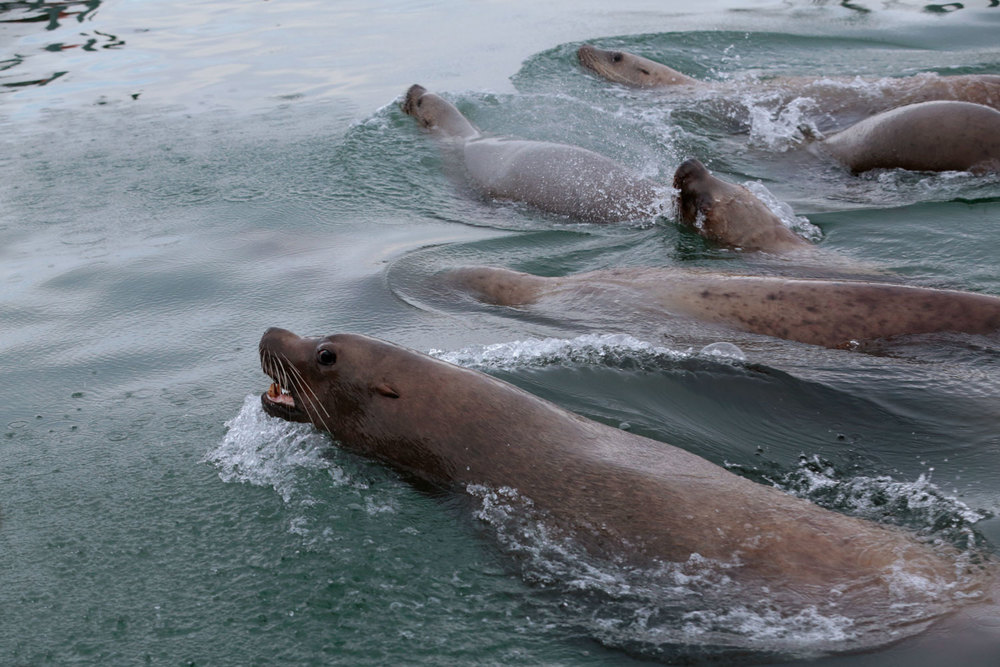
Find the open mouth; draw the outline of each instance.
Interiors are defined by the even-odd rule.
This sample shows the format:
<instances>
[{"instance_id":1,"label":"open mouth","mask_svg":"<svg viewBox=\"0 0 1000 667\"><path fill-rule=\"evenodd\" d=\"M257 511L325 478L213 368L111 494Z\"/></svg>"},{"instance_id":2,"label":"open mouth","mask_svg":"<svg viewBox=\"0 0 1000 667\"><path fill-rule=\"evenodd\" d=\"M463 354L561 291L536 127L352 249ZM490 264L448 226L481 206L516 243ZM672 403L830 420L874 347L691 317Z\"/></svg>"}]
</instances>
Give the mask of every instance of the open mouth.
<instances>
[{"instance_id":1,"label":"open mouth","mask_svg":"<svg viewBox=\"0 0 1000 667\"><path fill-rule=\"evenodd\" d=\"M267 414L287 420L300 422L309 421L308 417L298 406L294 397L290 391L284 388L278 382L272 382L267 391L261 394L262 407Z\"/></svg>"}]
</instances>

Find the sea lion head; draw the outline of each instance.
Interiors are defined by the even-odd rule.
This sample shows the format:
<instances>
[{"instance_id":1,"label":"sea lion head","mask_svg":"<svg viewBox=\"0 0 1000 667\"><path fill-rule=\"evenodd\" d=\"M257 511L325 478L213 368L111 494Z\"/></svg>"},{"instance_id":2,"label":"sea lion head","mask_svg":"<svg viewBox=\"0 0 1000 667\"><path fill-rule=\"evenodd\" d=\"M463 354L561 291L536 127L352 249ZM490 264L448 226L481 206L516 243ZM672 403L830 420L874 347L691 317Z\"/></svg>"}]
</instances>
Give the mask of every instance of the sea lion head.
<instances>
[{"instance_id":1,"label":"sea lion head","mask_svg":"<svg viewBox=\"0 0 1000 667\"><path fill-rule=\"evenodd\" d=\"M695 159L688 159L678 167L675 173L673 185L678 191L676 202L680 220L706 239L731 248L752 251L783 251L811 247L809 243L789 230L766 205L746 188L713 176L701 162Z\"/></svg>"},{"instance_id":2,"label":"sea lion head","mask_svg":"<svg viewBox=\"0 0 1000 667\"><path fill-rule=\"evenodd\" d=\"M722 181L713 177L706 167L697 159L691 158L682 163L675 172L673 187L678 190L677 203L678 212L682 221L689 225L698 225L698 218L707 216L713 210L713 204L718 203L715 195Z\"/></svg>"},{"instance_id":3,"label":"sea lion head","mask_svg":"<svg viewBox=\"0 0 1000 667\"><path fill-rule=\"evenodd\" d=\"M427 91L422 85L414 84L406 93L401 108L403 112L415 118L420 126L435 134L465 138L479 135L478 131L455 106L438 95Z\"/></svg>"},{"instance_id":4,"label":"sea lion head","mask_svg":"<svg viewBox=\"0 0 1000 667\"><path fill-rule=\"evenodd\" d=\"M309 423L335 437L342 446L354 452L380 460L432 484L448 485L456 479L457 460L469 446L470 436L452 434L464 424L478 424L468 417L494 408L495 393L488 389L499 382L477 373L385 341L356 334L336 334L323 337L301 337L285 329L269 328L262 337L259 346L262 369L274 381L261 396L262 409L269 415L290 421ZM462 469L476 470L470 458Z\"/></svg>"},{"instance_id":5,"label":"sea lion head","mask_svg":"<svg viewBox=\"0 0 1000 667\"><path fill-rule=\"evenodd\" d=\"M603 50L585 43L577 51L578 59L582 66L613 82L641 88L652 88L680 84L693 84L695 80L680 73L667 66L637 55L618 50Z\"/></svg>"},{"instance_id":6,"label":"sea lion head","mask_svg":"<svg viewBox=\"0 0 1000 667\"><path fill-rule=\"evenodd\" d=\"M261 398L263 409L270 415L290 421L310 423L323 430L333 433L339 432L338 424L355 416L375 399L399 399L400 393L385 375L386 360L403 350L389 343L351 334L339 334L322 337L302 337L281 328L270 328L262 336L259 347L262 368L274 381Z\"/></svg>"}]
</instances>

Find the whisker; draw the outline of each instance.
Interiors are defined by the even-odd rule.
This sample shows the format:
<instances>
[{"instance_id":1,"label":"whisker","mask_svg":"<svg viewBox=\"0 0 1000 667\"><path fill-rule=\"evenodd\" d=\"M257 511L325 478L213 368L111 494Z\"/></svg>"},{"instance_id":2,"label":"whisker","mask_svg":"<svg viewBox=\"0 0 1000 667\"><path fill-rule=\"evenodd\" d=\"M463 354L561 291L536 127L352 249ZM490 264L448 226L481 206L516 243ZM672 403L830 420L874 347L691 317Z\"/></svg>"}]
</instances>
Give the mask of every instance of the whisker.
<instances>
[{"instance_id":1,"label":"whisker","mask_svg":"<svg viewBox=\"0 0 1000 667\"><path fill-rule=\"evenodd\" d=\"M333 432L323 415L330 419L329 413L317 395L305 381L301 374L285 357L282 367L288 372L287 381L292 386L303 403L302 407L326 431Z\"/></svg>"},{"instance_id":2,"label":"whisker","mask_svg":"<svg viewBox=\"0 0 1000 667\"><path fill-rule=\"evenodd\" d=\"M325 408L315 395L310 396L311 392L301 381L294 377L290 377L288 381L297 394L301 402L300 408L307 413L318 427L328 432L332 431L327 421L320 412L326 413ZM327 412L326 417L330 417Z\"/></svg>"},{"instance_id":3,"label":"whisker","mask_svg":"<svg viewBox=\"0 0 1000 667\"><path fill-rule=\"evenodd\" d=\"M327 421L331 416L315 392L309 385L301 373L286 356L268 349L259 348L262 370L274 380L282 388L296 395L302 404L300 408L324 430L333 433Z\"/></svg>"},{"instance_id":4,"label":"whisker","mask_svg":"<svg viewBox=\"0 0 1000 667\"><path fill-rule=\"evenodd\" d=\"M289 365L290 372L295 374L295 376L299 379L302 390L299 395L304 395L305 391L308 391L327 417L331 416L328 412L325 407L319 399L318 396L312 388L306 384L304 379L299 371L293 366Z\"/></svg>"}]
</instances>

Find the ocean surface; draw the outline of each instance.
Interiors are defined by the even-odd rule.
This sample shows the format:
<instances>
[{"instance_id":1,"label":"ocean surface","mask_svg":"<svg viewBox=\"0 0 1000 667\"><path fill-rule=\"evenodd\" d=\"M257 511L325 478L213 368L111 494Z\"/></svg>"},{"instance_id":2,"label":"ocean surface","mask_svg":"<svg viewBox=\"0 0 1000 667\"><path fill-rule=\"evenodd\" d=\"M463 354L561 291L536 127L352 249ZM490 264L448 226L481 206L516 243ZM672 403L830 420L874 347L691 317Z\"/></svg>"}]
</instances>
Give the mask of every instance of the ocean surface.
<instances>
[{"instance_id":1,"label":"ocean surface","mask_svg":"<svg viewBox=\"0 0 1000 667\"><path fill-rule=\"evenodd\" d=\"M1000 295L1000 177L887 171L855 176L805 150L802 129L834 130L838 120L808 98L781 105L758 84L774 76L895 78L920 72L1000 74L1000 8L995 0L948 3L804 0L407 2L92 0L0 3L0 371L6 391L0 406L0 665L638 664L644 661L848 665L913 665L924 649L910 641L850 656L851 619L737 604L705 608L696 601L705 575L691 563L672 590L652 590L632 573L556 553L541 535L512 523L502 493L426 493L383 466L346 454L326 434L264 416L257 398L270 382L259 368L257 341L270 325L305 334L356 332L387 339L500 377L579 414L685 448L752 480L979 555L1000 548L1000 334L919 336L856 350L830 350L761 336L596 312L574 319L486 306L443 290L433 277L454 265L492 265L552 276L620 266L668 266L730 271L795 273L802 268L719 250L678 227L672 216L609 226L581 224L521 206L473 198L449 178L436 145L398 107L403 92L414 82L441 93L489 133L577 144L610 156L665 184L683 159L697 156L721 177L753 187L835 260L880 272L886 279ZM732 97L692 99L624 88L599 80L576 65L575 50L584 42L634 51L703 79L736 84ZM945 649L961 656L964 639L944 636Z\"/></svg>"}]
</instances>

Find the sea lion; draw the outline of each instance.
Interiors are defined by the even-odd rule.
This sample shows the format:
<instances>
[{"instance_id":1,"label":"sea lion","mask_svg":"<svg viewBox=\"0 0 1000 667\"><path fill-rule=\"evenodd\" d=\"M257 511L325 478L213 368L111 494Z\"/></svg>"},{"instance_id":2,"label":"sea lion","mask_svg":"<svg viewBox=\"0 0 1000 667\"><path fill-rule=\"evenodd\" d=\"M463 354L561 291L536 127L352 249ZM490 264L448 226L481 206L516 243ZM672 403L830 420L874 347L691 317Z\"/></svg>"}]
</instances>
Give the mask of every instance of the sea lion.
<instances>
[{"instance_id":1,"label":"sea lion","mask_svg":"<svg viewBox=\"0 0 1000 667\"><path fill-rule=\"evenodd\" d=\"M779 77L762 82L759 86L779 92L785 91L790 95L807 95L816 99L825 110L843 102L849 107L861 107L870 114L900 105L935 100L950 100L972 102L1000 109L1000 75L953 75L943 76L931 73L923 73L914 76L869 80L867 90L843 86L830 86L830 82L855 83L858 78L842 79L827 77L820 79L805 77ZM707 89L711 88L724 89L732 85L725 82L714 83L698 80L683 74L663 64L620 50L604 50L585 43L577 50L578 59L583 67L611 81L625 85L642 88Z\"/></svg>"},{"instance_id":2,"label":"sea lion","mask_svg":"<svg viewBox=\"0 0 1000 667\"><path fill-rule=\"evenodd\" d=\"M857 173L880 168L898 168L919 171L957 171L968 170L978 173L1000 170L1000 111L981 104L957 101L930 101L896 108L863 120L814 144Z\"/></svg>"},{"instance_id":3,"label":"sea lion","mask_svg":"<svg viewBox=\"0 0 1000 667\"><path fill-rule=\"evenodd\" d=\"M547 306L549 310L562 308L571 313L579 299L589 308L624 309L639 312L647 319L684 317L754 333L831 348L853 348L859 343L905 335L950 332L985 334L1000 330L1000 297L965 292L858 280L833 280L720 274L672 268L637 268L602 270L560 277L544 277L497 268L471 267L447 271L442 281L465 291L487 303L506 306Z\"/></svg>"},{"instance_id":4,"label":"sea lion","mask_svg":"<svg viewBox=\"0 0 1000 667\"><path fill-rule=\"evenodd\" d=\"M613 82L639 88L659 88L675 86L689 86L696 87L710 85L706 83L686 75L668 66L634 54L619 50L604 50L585 43L577 51L578 60L583 67Z\"/></svg>"},{"instance_id":5,"label":"sea lion","mask_svg":"<svg viewBox=\"0 0 1000 667\"><path fill-rule=\"evenodd\" d=\"M672 185L678 191L677 206L679 220L710 241L726 247L748 251L763 251L771 253L783 253L814 249L813 244L792 231L758 198L746 188L715 177L697 159L688 159L677 168Z\"/></svg>"},{"instance_id":6,"label":"sea lion","mask_svg":"<svg viewBox=\"0 0 1000 667\"><path fill-rule=\"evenodd\" d=\"M828 613L872 620L883 641L895 640L955 606L983 582L952 548L920 543L904 531L832 512L773 488L747 480L685 450L585 419L502 381L381 340L349 333L305 339L283 329L268 329L259 344L262 369L274 382L260 399L267 415L310 424L330 433L344 448L388 465L415 481L448 490L466 491L470 485L517 489L555 534L569 536L595 557L621 559L639 566L698 558L725 564L733 597L726 604L740 605L739 595L765 596L780 612L821 608Z\"/></svg>"},{"instance_id":7,"label":"sea lion","mask_svg":"<svg viewBox=\"0 0 1000 667\"><path fill-rule=\"evenodd\" d=\"M609 158L580 147L556 143L484 136L451 103L415 84L407 92L401 110L417 119L420 125L442 141L446 157L456 161L469 184L482 195L492 199L522 202L542 210L590 222L616 222L657 217L670 197L664 189Z\"/></svg>"}]
</instances>

